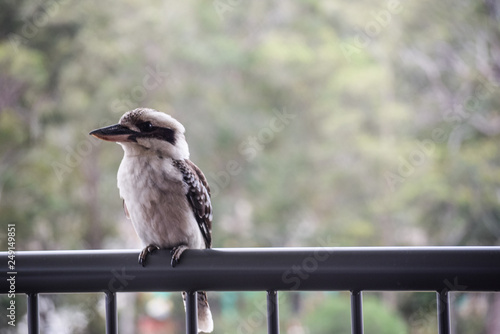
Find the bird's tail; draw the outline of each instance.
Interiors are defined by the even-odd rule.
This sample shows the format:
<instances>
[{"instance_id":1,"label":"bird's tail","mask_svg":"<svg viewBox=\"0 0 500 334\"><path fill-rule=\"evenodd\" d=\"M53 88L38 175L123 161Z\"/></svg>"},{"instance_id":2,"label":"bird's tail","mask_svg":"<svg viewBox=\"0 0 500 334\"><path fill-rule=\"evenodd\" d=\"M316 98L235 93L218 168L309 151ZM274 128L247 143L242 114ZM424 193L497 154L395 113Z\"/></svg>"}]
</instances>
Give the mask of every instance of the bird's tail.
<instances>
[{"instance_id":1,"label":"bird's tail","mask_svg":"<svg viewBox=\"0 0 500 334\"><path fill-rule=\"evenodd\" d=\"M198 315L198 332L212 333L214 326L212 316L208 302L207 295L205 291L197 291L197 299L198 309L197 307ZM182 292L183 299L185 307L186 293Z\"/></svg>"}]
</instances>

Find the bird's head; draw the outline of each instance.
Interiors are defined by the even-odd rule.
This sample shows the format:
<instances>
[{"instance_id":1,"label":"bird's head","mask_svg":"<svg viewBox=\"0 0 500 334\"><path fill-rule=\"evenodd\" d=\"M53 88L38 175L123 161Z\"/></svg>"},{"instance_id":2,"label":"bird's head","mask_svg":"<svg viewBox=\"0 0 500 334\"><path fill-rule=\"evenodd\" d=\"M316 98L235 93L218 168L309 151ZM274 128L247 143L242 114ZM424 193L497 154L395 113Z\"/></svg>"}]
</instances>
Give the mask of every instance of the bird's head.
<instances>
[{"instance_id":1,"label":"bird's head","mask_svg":"<svg viewBox=\"0 0 500 334\"><path fill-rule=\"evenodd\" d=\"M125 154L131 156L153 154L172 158L176 160L189 158L189 149L184 134L185 130L182 124L171 116L153 109L143 108L137 108L124 114L121 118L118 124L113 125L94 130L90 134L100 139L119 143L123 147Z\"/></svg>"}]
</instances>

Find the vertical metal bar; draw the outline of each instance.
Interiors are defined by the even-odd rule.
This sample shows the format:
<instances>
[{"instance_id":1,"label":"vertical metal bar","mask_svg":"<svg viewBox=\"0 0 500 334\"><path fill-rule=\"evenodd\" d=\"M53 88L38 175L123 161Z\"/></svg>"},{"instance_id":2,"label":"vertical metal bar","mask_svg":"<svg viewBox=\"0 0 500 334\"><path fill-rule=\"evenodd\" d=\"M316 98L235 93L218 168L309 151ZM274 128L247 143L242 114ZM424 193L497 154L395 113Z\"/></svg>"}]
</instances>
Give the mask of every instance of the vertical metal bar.
<instances>
[{"instance_id":1,"label":"vertical metal bar","mask_svg":"<svg viewBox=\"0 0 500 334\"><path fill-rule=\"evenodd\" d=\"M278 294L276 290L268 290L267 293L267 314L268 334L279 334L279 311Z\"/></svg>"},{"instance_id":2,"label":"vertical metal bar","mask_svg":"<svg viewBox=\"0 0 500 334\"><path fill-rule=\"evenodd\" d=\"M116 293L108 291L106 293L106 334L118 334L117 317L116 294Z\"/></svg>"},{"instance_id":3,"label":"vertical metal bar","mask_svg":"<svg viewBox=\"0 0 500 334\"><path fill-rule=\"evenodd\" d=\"M28 317L28 333L31 334L39 334L39 319L38 298L38 294L36 293L30 293L28 294L27 295L27 305L28 311L27 309Z\"/></svg>"},{"instance_id":4,"label":"vertical metal bar","mask_svg":"<svg viewBox=\"0 0 500 334\"><path fill-rule=\"evenodd\" d=\"M363 320L362 297L362 291L351 291L351 334L363 334L364 329L363 328Z\"/></svg>"},{"instance_id":5,"label":"vertical metal bar","mask_svg":"<svg viewBox=\"0 0 500 334\"><path fill-rule=\"evenodd\" d=\"M186 334L198 334L198 321L197 298L197 291L187 291L186 294L185 304L186 308Z\"/></svg>"},{"instance_id":6,"label":"vertical metal bar","mask_svg":"<svg viewBox=\"0 0 500 334\"><path fill-rule=\"evenodd\" d=\"M440 334L450 334L450 296L448 290L444 290L437 293L437 300L438 332Z\"/></svg>"}]
</instances>

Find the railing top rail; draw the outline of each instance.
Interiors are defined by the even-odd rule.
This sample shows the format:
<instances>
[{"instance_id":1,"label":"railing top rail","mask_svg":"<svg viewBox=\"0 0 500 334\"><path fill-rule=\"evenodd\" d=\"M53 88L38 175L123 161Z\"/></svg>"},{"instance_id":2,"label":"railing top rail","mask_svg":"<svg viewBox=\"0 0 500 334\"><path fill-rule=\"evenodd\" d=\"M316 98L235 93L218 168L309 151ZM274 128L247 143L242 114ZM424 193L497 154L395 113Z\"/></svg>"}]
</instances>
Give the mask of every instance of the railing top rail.
<instances>
[{"instance_id":1,"label":"railing top rail","mask_svg":"<svg viewBox=\"0 0 500 334\"><path fill-rule=\"evenodd\" d=\"M178 266L170 268L170 253L166 250L158 251L148 258L148 264L143 268L137 262L138 250L111 250L16 252L16 293L95 292L173 291L194 290L221 291L293 290L304 291L322 290L355 291L371 290L388 291L500 291L500 247L355 247L341 248L320 247L316 248L240 248L197 250L189 250L184 253ZM8 276L0 279L0 294L9 292L7 252L0 252L0 260L4 268L1 275Z\"/></svg>"}]
</instances>

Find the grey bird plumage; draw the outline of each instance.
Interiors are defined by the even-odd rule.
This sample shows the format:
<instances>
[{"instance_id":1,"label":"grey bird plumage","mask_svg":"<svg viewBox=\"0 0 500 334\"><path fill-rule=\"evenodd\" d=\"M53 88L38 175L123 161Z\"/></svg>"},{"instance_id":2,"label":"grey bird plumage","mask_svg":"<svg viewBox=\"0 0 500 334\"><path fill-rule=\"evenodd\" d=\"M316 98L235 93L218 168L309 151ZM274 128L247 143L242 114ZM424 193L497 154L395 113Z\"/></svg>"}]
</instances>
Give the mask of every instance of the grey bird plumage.
<instances>
[{"instance_id":1,"label":"grey bird plumage","mask_svg":"<svg viewBox=\"0 0 500 334\"><path fill-rule=\"evenodd\" d=\"M152 109L138 108L124 114L118 124L95 130L89 134L104 140L116 142L121 145L124 151L124 156L118 171L118 186L127 217L131 219L134 228L145 247L139 255L139 263L144 266L148 255L156 249L172 249L172 267L177 265L184 250L211 248L211 236L212 208L210 198L210 189L205 177L199 168L189 160L189 148L184 136L185 130L182 124L169 115ZM212 332L213 328L212 317L205 292L201 291L198 294L198 323L199 331Z\"/></svg>"}]
</instances>

